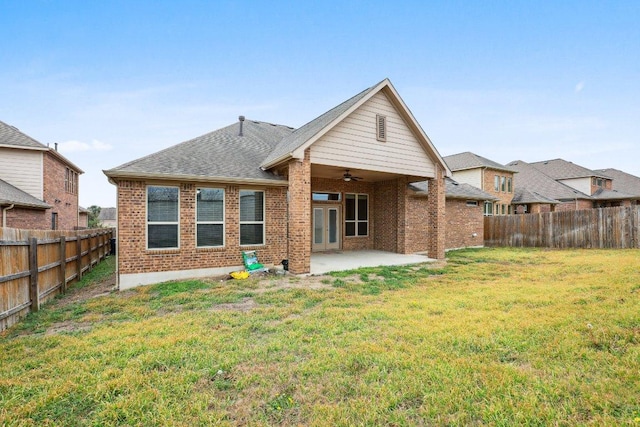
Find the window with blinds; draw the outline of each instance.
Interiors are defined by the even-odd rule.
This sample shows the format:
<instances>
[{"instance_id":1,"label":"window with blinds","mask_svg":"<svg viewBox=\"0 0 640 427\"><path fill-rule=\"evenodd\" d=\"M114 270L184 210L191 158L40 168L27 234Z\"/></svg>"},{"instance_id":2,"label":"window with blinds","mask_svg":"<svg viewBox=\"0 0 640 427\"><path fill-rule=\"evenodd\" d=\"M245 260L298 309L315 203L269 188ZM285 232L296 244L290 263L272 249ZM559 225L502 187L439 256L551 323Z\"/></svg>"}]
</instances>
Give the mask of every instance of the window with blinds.
<instances>
[{"instance_id":1,"label":"window with blinds","mask_svg":"<svg viewBox=\"0 0 640 427\"><path fill-rule=\"evenodd\" d=\"M224 211L224 189L206 188L199 188L196 192L196 243L197 247L219 247L224 246L225 242L224 238L225 232Z\"/></svg>"},{"instance_id":2,"label":"window with blinds","mask_svg":"<svg viewBox=\"0 0 640 427\"><path fill-rule=\"evenodd\" d=\"M175 187L147 186L147 249L156 249L179 248L179 189Z\"/></svg>"}]
</instances>

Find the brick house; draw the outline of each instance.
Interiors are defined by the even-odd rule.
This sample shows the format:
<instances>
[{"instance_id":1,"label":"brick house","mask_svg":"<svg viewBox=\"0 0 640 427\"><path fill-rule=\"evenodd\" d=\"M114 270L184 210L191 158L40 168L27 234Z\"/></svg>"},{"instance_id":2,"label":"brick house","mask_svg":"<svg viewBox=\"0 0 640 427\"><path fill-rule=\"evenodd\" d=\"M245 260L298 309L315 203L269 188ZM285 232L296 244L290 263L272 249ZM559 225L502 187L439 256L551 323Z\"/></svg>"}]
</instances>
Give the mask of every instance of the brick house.
<instances>
[{"instance_id":1,"label":"brick house","mask_svg":"<svg viewBox=\"0 0 640 427\"><path fill-rule=\"evenodd\" d=\"M452 177L456 182L465 183L484 191L492 197L492 200L488 200L484 202L484 216L502 215L512 214L512 201L514 194L514 170L506 166L471 152L465 152L443 157L452 172Z\"/></svg>"},{"instance_id":2,"label":"brick house","mask_svg":"<svg viewBox=\"0 0 640 427\"><path fill-rule=\"evenodd\" d=\"M12 126L0 121L0 206L3 227L30 229L49 229L72 230L80 227L78 198L79 188L79 176L83 171L59 153L28 136Z\"/></svg>"},{"instance_id":3,"label":"brick house","mask_svg":"<svg viewBox=\"0 0 640 427\"><path fill-rule=\"evenodd\" d=\"M446 220L445 249L450 250L471 247L484 247L484 202L494 203L498 198L466 183L460 183L450 178L445 178L445 216ZM428 195L427 187L428 182L411 183L412 190L416 191L416 195Z\"/></svg>"},{"instance_id":4,"label":"brick house","mask_svg":"<svg viewBox=\"0 0 640 427\"><path fill-rule=\"evenodd\" d=\"M518 171L516 178L516 194L513 201L516 213L532 213L567 210L578 210L602 207L621 206L627 206L638 203L640 199L640 187L635 192L632 185L620 189L614 188L614 179L601 171L594 171L575 164L562 159L556 159L540 162L528 163L521 160L510 162L508 166Z\"/></svg>"},{"instance_id":5,"label":"brick house","mask_svg":"<svg viewBox=\"0 0 640 427\"><path fill-rule=\"evenodd\" d=\"M427 252L430 257L442 259L445 252L445 179L451 172L389 80L385 79L330 110L298 129L241 118L237 123L103 172L117 186L118 248L118 281L120 289L166 280L226 273L242 266L241 251L256 249L263 264L275 264L287 258L291 273L309 273L312 252L318 251L375 249L399 253ZM409 184L428 180L427 198L418 194Z\"/></svg>"}]
</instances>

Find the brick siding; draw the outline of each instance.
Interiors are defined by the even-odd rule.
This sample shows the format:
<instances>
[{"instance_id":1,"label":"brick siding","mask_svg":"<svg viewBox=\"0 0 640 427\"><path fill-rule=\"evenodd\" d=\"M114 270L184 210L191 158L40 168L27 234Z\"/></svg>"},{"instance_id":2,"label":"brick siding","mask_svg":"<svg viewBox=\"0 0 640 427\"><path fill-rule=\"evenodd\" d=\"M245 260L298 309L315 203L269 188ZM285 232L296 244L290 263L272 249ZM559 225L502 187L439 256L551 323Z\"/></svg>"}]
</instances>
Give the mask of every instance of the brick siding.
<instances>
[{"instance_id":1,"label":"brick siding","mask_svg":"<svg viewBox=\"0 0 640 427\"><path fill-rule=\"evenodd\" d=\"M501 205L505 205L505 215L508 211L508 206L510 205L514 195L515 184L514 179L514 173L510 172L493 169L489 168L484 170L484 177L482 190L499 199L493 202L494 207L493 211L493 215L502 215ZM512 185L511 192L505 191L495 191L495 177L496 175L500 177L511 178Z\"/></svg>"},{"instance_id":2,"label":"brick siding","mask_svg":"<svg viewBox=\"0 0 640 427\"><path fill-rule=\"evenodd\" d=\"M474 246L483 246L484 242L484 229L483 202L478 200L478 206L467 206L467 201L462 199L448 199L446 201L446 249L460 248Z\"/></svg>"},{"instance_id":3,"label":"brick siding","mask_svg":"<svg viewBox=\"0 0 640 427\"><path fill-rule=\"evenodd\" d=\"M79 187L75 194L69 193L65 191L65 175L67 166L49 152L45 152L43 160L43 191L44 201L52 207L52 209L47 210L47 219L41 228L46 229L51 229L51 213L58 213L58 229L63 230L73 230L78 228L78 199ZM79 185L79 176L78 178L78 187Z\"/></svg>"},{"instance_id":4,"label":"brick siding","mask_svg":"<svg viewBox=\"0 0 640 427\"><path fill-rule=\"evenodd\" d=\"M31 229L50 229L51 221L51 217L48 211L14 207L13 209L6 211L6 224L8 228Z\"/></svg>"},{"instance_id":5,"label":"brick siding","mask_svg":"<svg viewBox=\"0 0 640 427\"><path fill-rule=\"evenodd\" d=\"M180 221L179 228L179 249L153 250L146 250L146 192L147 182L139 181L119 181L118 188L118 269L120 274L127 274L211 268L242 265L242 250L256 250L260 261L265 264L279 264L282 259L286 259L286 188L282 187L259 188L254 186L246 187L191 183L152 182L153 185L179 186ZM195 229L196 187L208 188L213 187L225 189L225 246L221 248L196 248ZM251 246L239 246L239 190L246 189L265 190L265 245Z\"/></svg>"}]
</instances>

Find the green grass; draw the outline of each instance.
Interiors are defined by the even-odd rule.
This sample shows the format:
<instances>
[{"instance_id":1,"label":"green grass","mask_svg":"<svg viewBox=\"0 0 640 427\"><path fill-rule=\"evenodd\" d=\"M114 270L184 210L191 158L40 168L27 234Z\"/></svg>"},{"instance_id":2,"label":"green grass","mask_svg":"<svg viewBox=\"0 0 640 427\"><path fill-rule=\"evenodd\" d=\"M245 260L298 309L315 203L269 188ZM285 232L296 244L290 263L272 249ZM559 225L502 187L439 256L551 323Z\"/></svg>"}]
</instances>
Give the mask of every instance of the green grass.
<instances>
[{"instance_id":1,"label":"green grass","mask_svg":"<svg viewBox=\"0 0 640 427\"><path fill-rule=\"evenodd\" d=\"M286 288L271 280L169 282L61 306L50 306L0 335L0 425L345 425L640 425L640 252L631 250L575 250L571 251L482 249L449 252L447 267L412 266L370 268L331 274L318 289L305 288L306 278L292 280Z\"/></svg>"}]
</instances>

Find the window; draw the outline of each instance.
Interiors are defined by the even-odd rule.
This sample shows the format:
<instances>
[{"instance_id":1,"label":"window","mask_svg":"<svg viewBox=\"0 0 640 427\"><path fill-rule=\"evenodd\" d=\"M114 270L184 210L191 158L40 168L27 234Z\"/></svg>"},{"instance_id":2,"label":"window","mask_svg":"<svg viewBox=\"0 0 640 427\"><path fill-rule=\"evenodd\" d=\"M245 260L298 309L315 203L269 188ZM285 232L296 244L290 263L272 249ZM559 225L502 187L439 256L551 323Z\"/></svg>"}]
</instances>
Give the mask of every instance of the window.
<instances>
[{"instance_id":1,"label":"window","mask_svg":"<svg viewBox=\"0 0 640 427\"><path fill-rule=\"evenodd\" d=\"M217 247L224 246L224 235L225 231L224 222L224 189L199 188L196 192L196 243L197 247Z\"/></svg>"},{"instance_id":2,"label":"window","mask_svg":"<svg viewBox=\"0 0 640 427\"><path fill-rule=\"evenodd\" d=\"M368 195L364 194L345 194L345 236L368 236Z\"/></svg>"},{"instance_id":3,"label":"window","mask_svg":"<svg viewBox=\"0 0 640 427\"><path fill-rule=\"evenodd\" d=\"M264 235L265 231L264 210L264 191L240 190L240 245L263 245L265 240Z\"/></svg>"},{"instance_id":4,"label":"window","mask_svg":"<svg viewBox=\"0 0 640 427\"><path fill-rule=\"evenodd\" d=\"M507 210L508 208L508 213L510 216L513 212L513 208L512 205L508 205Z\"/></svg>"},{"instance_id":5,"label":"window","mask_svg":"<svg viewBox=\"0 0 640 427\"><path fill-rule=\"evenodd\" d=\"M495 174L494 181L494 189L495 191L499 191L500 189L500 176L496 175Z\"/></svg>"},{"instance_id":6,"label":"window","mask_svg":"<svg viewBox=\"0 0 640 427\"><path fill-rule=\"evenodd\" d=\"M470 207L474 207L478 206L478 201L468 200L466 201L466 205Z\"/></svg>"},{"instance_id":7,"label":"window","mask_svg":"<svg viewBox=\"0 0 640 427\"><path fill-rule=\"evenodd\" d=\"M315 201L340 201L341 199L341 193L321 192L313 192L312 195L312 200Z\"/></svg>"},{"instance_id":8,"label":"window","mask_svg":"<svg viewBox=\"0 0 640 427\"><path fill-rule=\"evenodd\" d=\"M507 179L507 191L508 193L512 193L512 178L510 177L508 178Z\"/></svg>"},{"instance_id":9,"label":"window","mask_svg":"<svg viewBox=\"0 0 640 427\"><path fill-rule=\"evenodd\" d=\"M493 206L492 202L485 202L484 205L484 215L487 216L492 216L493 214Z\"/></svg>"},{"instance_id":10,"label":"window","mask_svg":"<svg viewBox=\"0 0 640 427\"><path fill-rule=\"evenodd\" d=\"M501 178L501 190L502 192L506 192L506 178L507 177L503 176Z\"/></svg>"},{"instance_id":11,"label":"window","mask_svg":"<svg viewBox=\"0 0 640 427\"><path fill-rule=\"evenodd\" d=\"M58 228L58 213L54 212L51 215L51 229L53 230L57 230Z\"/></svg>"},{"instance_id":12,"label":"window","mask_svg":"<svg viewBox=\"0 0 640 427\"><path fill-rule=\"evenodd\" d=\"M378 141L386 141L386 116L376 115L376 137Z\"/></svg>"},{"instance_id":13,"label":"window","mask_svg":"<svg viewBox=\"0 0 640 427\"><path fill-rule=\"evenodd\" d=\"M178 248L179 224L179 189L175 187L147 186L147 249Z\"/></svg>"},{"instance_id":14,"label":"window","mask_svg":"<svg viewBox=\"0 0 640 427\"><path fill-rule=\"evenodd\" d=\"M505 215L506 213L506 206L505 204L501 204L501 215Z\"/></svg>"},{"instance_id":15,"label":"window","mask_svg":"<svg viewBox=\"0 0 640 427\"><path fill-rule=\"evenodd\" d=\"M65 192L73 194L77 194L78 190L78 173L74 171L69 168L66 168L65 173Z\"/></svg>"}]
</instances>

